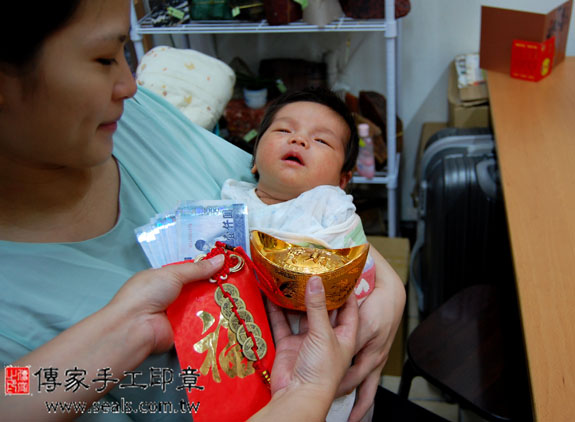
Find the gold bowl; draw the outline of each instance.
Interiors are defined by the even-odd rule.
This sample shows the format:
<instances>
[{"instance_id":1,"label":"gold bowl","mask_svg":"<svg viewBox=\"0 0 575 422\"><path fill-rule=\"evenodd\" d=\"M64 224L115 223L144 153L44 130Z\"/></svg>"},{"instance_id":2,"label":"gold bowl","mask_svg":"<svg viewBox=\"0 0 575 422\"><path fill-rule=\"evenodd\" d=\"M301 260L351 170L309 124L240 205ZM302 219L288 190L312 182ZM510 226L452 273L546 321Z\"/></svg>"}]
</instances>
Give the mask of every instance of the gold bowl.
<instances>
[{"instance_id":1,"label":"gold bowl","mask_svg":"<svg viewBox=\"0 0 575 422\"><path fill-rule=\"evenodd\" d=\"M324 285L328 310L335 309L343 305L348 297L353 291L365 265L369 249L369 243L349 248L335 249L325 249L299 246L284 241L262 232L252 230L250 238L251 257L258 270L258 280L260 287L269 299L279 306L295 310L305 310L305 290L307 281L313 274L321 277Z\"/></svg>"}]
</instances>

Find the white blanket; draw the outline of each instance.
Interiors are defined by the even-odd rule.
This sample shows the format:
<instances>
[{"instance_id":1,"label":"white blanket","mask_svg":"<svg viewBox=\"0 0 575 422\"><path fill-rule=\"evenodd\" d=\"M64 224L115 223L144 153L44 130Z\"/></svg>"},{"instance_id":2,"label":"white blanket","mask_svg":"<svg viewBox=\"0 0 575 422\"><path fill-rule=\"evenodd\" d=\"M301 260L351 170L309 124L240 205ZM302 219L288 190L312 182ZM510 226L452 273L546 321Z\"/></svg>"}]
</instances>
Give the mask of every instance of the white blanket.
<instances>
[{"instance_id":1,"label":"white blanket","mask_svg":"<svg viewBox=\"0 0 575 422\"><path fill-rule=\"evenodd\" d=\"M324 185L310 190L291 200L269 206L260 200L255 191L255 184L228 179L224 184L222 190L222 199L232 199L244 202L248 205L249 230L258 230L279 238L288 242L304 246L311 244L333 249L356 246L367 242L359 216L355 213L356 209L351 195L347 195L340 187Z\"/></svg>"}]
</instances>

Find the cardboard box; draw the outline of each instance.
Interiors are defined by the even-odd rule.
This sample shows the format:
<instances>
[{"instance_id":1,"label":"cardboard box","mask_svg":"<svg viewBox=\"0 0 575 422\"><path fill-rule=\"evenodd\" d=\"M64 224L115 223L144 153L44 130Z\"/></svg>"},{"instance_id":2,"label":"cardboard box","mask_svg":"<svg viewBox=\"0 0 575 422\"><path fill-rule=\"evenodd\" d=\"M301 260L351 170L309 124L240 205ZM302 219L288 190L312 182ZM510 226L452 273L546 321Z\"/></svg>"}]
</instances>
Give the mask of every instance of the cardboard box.
<instances>
[{"instance_id":1,"label":"cardboard box","mask_svg":"<svg viewBox=\"0 0 575 422\"><path fill-rule=\"evenodd\" d=\"M404 285L407 285L408 280L410 251L409 240L406 238L391 238L379 236L367 236L367 240L376 248L393 268L399 276ZM405 346L407 331L407 309L404 313L402 322L398 330L391 348L387 362L383 370L382 375L400 376L402 371L404 360L405 362Z\"/></svg>"},{"instance_id":2,"label":"cardboard box","mask_svg":"<svg viewBox=\"0 0 575 422\"><path fill-rule=\"evenodd\" d=\"M458 88L459 95L462 101L466 102L467 101L478 101L480 100L485 101L488 97L488 91L487 86L484 82L483 84L466 86Z\"/></svg>"},{"instance_id":3,"label":"cardboard box","mask_svg":"<svg viewBox=\"0 0 575 422\"><path fill-rule=\"evenodd\" d=\"M457 79L455 66L453 63L450 67L448 86L448 127L465 128L490 127L490 111L487 99L483 99L471 101L462 101L457 85Z\"/></svg>"},{"instance_id":4,"label":"cardboard box","mask_svg":"<svg viewBox=\"0 0 575 422\"><path fill-rule=\"evenodd\" d=\"M555 35L555 51L552 66L555 67L564 60L573 0L569 0L552 9L539 13L531 11L517 10L486 6L482 6L481 17L480 65L482 69L497 71L509 74L511 66L511 55L513 40L519 40L537 42L542 43ZM538 2L537 9L542 10L545 2Z\"/></svg>"},{"instance_id":5,"label":"cardboard box","mask_svg":"<svg viewBox=\"0 0 575 422\"><path fill-rule=\"evenodd\" d=\"M456 68L458 83L457 83L459 95L462 101L466 101L487 100L489 96L484 73L479 66L479 53L458 54L453 61Z\"/></svg>"}]
</instances>

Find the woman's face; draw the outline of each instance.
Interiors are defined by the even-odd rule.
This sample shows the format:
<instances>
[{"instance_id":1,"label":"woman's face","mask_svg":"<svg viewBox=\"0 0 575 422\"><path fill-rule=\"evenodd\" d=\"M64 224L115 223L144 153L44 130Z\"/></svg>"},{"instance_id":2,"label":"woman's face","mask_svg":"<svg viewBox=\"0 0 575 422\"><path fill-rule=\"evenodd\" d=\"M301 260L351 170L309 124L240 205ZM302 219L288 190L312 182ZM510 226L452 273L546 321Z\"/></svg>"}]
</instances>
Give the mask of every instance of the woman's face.
<instances>
[{"instance_id":1,"label":"woman's face","mask_svg":"<svg viewBox=\"0 0 575 422\"><path fill-rule=\"evenodd\" d=\"M84 0L72 20L46 40L31 74L17 76L0 73L0 156L12 163L39 168L59 168L63 167L86 168L105 163L111 156L113 145L112 137L116 129L116 123L122 115L124 100L134 95L136 86L124 56L124 45L128 37L130 25L130 0Z\"/></svg>"}]
</instances>

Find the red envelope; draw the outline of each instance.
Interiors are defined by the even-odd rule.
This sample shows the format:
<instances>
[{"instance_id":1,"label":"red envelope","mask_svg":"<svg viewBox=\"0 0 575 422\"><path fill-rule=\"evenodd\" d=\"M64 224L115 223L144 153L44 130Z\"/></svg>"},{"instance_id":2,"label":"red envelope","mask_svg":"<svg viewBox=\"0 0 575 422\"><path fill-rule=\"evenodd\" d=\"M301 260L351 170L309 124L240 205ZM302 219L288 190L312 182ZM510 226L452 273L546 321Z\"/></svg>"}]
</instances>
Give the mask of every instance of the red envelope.
<instances>
[{"instance_id":1,"label":"red envelope","mask_svg":"<svg viewBox=\"0 0 575 422\"><path fill-rule=\"evenodd\" d=\"M175 344L184 380L187 374L186 389L190 406L198 410L193 415L194 421L245 421L268 403L272 396L269 387L269 377L275 354L273 340L262 297L250 264L237 269L238 262L250 260L241 248L231 250L218 242L207 258L224 252L226 259L223 270L212 278L213 282L206 280L186 285L176 301L168 308L167 313L174 332Z\"/></svg>"}]
</instances>

